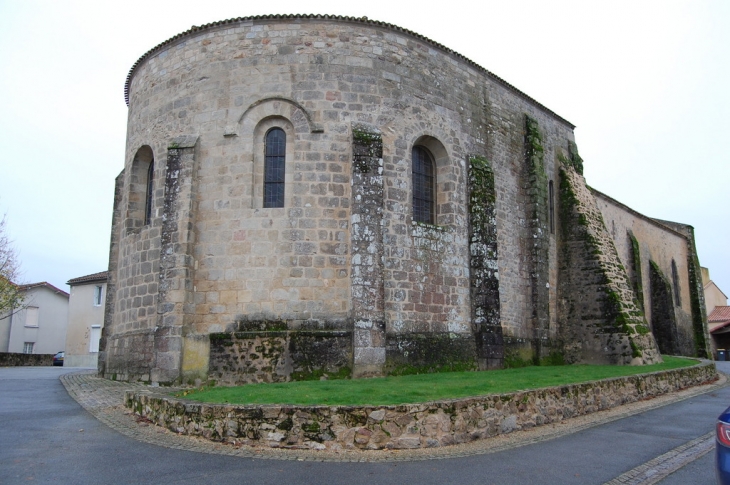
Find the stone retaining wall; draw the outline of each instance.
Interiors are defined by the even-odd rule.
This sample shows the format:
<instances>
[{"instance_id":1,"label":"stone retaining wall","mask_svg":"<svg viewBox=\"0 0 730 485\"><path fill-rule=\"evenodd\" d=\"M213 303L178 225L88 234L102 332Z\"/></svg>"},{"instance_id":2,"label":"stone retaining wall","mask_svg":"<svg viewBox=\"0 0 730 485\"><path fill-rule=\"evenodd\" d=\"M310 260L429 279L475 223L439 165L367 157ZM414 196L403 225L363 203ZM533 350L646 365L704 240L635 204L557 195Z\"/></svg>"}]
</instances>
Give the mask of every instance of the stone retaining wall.
<instances>
[{"instance_id":1,"label":"stone retaining wall","mask_svg":"<svg viewBox=\"0 0 730 485\"><path fill-rule=\"evenodd\" d=\"M34 354L12 353L0 353L0 367L29 366L52 366L54 354Z\"/></svg>"},{"instance_id":2,"label":"stone retaining wall","mask_svg":"<svg viewBox=\"0 0 730 485\"><path fill-rule=\"evenodd\" d=\"M417 404L382 406L300 406L278 405L251 406L203 404L170 397L161 393L145 391L127 391L124 405L134 409L135 413L178 433L201 436L213 440L263 446L323 449L404 449L445 446L487 438L514 431L552 423L691 387L718 379L714 363L704 362L693 367L579 384L510 393Z\"/></svg>"}]
</instances>

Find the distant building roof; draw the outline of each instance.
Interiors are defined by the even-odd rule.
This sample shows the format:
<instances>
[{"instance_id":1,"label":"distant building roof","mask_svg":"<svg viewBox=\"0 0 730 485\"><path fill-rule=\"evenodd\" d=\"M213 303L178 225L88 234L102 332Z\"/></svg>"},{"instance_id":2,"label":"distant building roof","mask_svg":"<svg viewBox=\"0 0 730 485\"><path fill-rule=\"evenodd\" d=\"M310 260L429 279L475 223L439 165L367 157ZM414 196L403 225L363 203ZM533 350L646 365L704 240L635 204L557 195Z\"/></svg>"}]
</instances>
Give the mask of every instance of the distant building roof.
<instances>
[{"instance_id":1,"label":"distant building roof","mask_svg":"<svg viewBox=\"0 0 730 485\"><path fill-rule=\"evenodd\" d=\"M68 298L69 297L69 293L54 286L47 282L39 282L35 283L20 285L17 286L20 291L26 291L37 288L41 287L45 287Z\"/></svg>"},{"instance_id":2,"label":"distant building roof","mask_svg":"<svg viewBox=\"0 0 730 485\"><path fill-rule=\"evenodd\" d=\"M706 291L710 286L714 286L725 298L726 299L728 299L727 295L713 282L715 281L709 280L703 287L703 289Z\"/></svg>"},{"instance_id":3,"label":"distant building roof","mask_svg":"<svg viewBox=\"0 0 730 485\"><path fill-rule=\"evenodd\" d=\"M727 320L730 321L730 306L716 306L713 310L708 317L708 322L718 322Z\"/></svg>"},{"instance_id":4,"label":"distant building roof","mask_svg":"<svg viewBox=\"0 0 730 485\"><path fill-rule=\"evenodd\" d=\"M730 306L716 306L708 317L708 325L710 333L716 334L723 333L728 333L730 325Z\"/></svg>"},{"instance_id":5,"label":"distant building roof","mask_svg":"<svg viewBox=\"0 0 730 485\"><path fill-rule=\"evenodd\" d=\"M108 278L108 271L104 271L102 272L96 273L84 276L71 279L66 283L71 286L95 282L106 282Z\"/></svg>"}]
</instances>

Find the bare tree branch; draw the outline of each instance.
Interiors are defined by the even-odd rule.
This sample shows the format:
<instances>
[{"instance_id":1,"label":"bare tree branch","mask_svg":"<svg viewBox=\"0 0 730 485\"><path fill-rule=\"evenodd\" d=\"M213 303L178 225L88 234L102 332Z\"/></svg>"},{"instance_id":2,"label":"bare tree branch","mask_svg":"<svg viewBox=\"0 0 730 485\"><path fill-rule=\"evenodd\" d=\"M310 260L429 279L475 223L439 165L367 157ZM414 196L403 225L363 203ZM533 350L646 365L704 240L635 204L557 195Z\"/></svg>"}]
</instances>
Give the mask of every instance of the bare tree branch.
<instances>
[{"instance_id":1,"label":"bare tree branch","mask_svg":"<svg viewBox=\"0 0 730 485\"><path fill-rule=\"evenodd\" d=\"M6 232L6 217L4 215L0 222L0 318L4 318L23 308L23 296L17 283L20 275L20 267L16 252Z\"/></svg>"}]
</instances>

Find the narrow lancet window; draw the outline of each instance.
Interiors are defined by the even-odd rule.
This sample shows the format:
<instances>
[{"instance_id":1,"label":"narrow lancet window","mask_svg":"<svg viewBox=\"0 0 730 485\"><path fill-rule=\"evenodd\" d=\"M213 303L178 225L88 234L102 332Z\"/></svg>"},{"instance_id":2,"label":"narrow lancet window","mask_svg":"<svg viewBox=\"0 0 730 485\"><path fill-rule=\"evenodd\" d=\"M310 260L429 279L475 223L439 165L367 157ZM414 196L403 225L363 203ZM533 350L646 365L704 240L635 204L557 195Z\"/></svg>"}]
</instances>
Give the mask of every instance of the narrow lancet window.
<instances>
[{"instance_id":1,"label":"narrow lancet window","mask_svg":"<svg viewBox=\"0 0 730 485\"><path fill-rule=\"evenodd\" d=\"M147 174L147 179L145 201L145 214L144 223L145 225L150 224L152 216L153 194L153 172L154 166L153 162L150 162L148 167Z\"/></svg>"},{"instance_id":2,"label":"narrow lancet window","mask_svg":"<svg viewBox=\"0 0 730 485\"><path fill-rule=\"evenodd\" d=\"M285 169L286 135L282 129L278 128L273 128L267 132L265 139L264 185L264 207L269 208L284 207Z\"/></svg>"},{"instance_id":3,"label":"narrow lancet window","mask_svg":"<svg viewBox=\"0 0 730 485\"><path fill-rule=\"evenodd\" d=\"M674 294L675 306L681 306L681 298L679 277L676 263L674 259L672 259L671 263L672 279Z\"/></svg>"},{"instance_id":4,"label":"narrow lancet window","mask_svg":"<svg viewBox=\"0 0 730 485\"><path fill-rule=\"evenodd\" d=\"M431 224L435 223L434 205L435 191L434 163L431 154L423 147L417 146L413 148L412 157L413 208L413 221Z\"/></svg>"},{"instance_id":5,"label":"narrow lancet window","mask_svg":"<svg viewBox=\"0 0 730 485\"><path fill-rule=\"evenodd\" d=\"M551 234L554 234L555 230L554 195L554 185L552 179L549 182L549 189L548 193L549 201L549 222L550 230Z\"/></svg>"}]
</instances>

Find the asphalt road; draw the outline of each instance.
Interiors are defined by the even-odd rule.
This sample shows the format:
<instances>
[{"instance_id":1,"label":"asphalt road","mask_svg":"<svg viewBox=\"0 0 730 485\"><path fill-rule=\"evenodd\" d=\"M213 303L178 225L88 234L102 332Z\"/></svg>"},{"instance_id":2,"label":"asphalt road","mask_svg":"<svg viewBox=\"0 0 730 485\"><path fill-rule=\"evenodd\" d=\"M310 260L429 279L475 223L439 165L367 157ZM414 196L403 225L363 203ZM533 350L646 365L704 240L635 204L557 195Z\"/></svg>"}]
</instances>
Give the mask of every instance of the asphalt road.
<instances>
[{"instance_id":1,"label":"asphalt road","mask_svg":"<svg viewBox=\"0 0 730 485\"><path fill-rule=\"evenodd\" d=\"M165 448L136 441L120 434L100 423L69 397L58 378L68 368L0 368L0 484L52 483L57 484L283 484L290 483L313 484L488 484L602 484L685 443L713 430L716 417L730 404L730 387L559 438L492 454L428 461L388 463L320 463L243 458L199 453ZM667 477L661 484L714 484L713 454L709 453ZM729 372L730 363L720 363Z\"/></svg>"}]
</instances>

